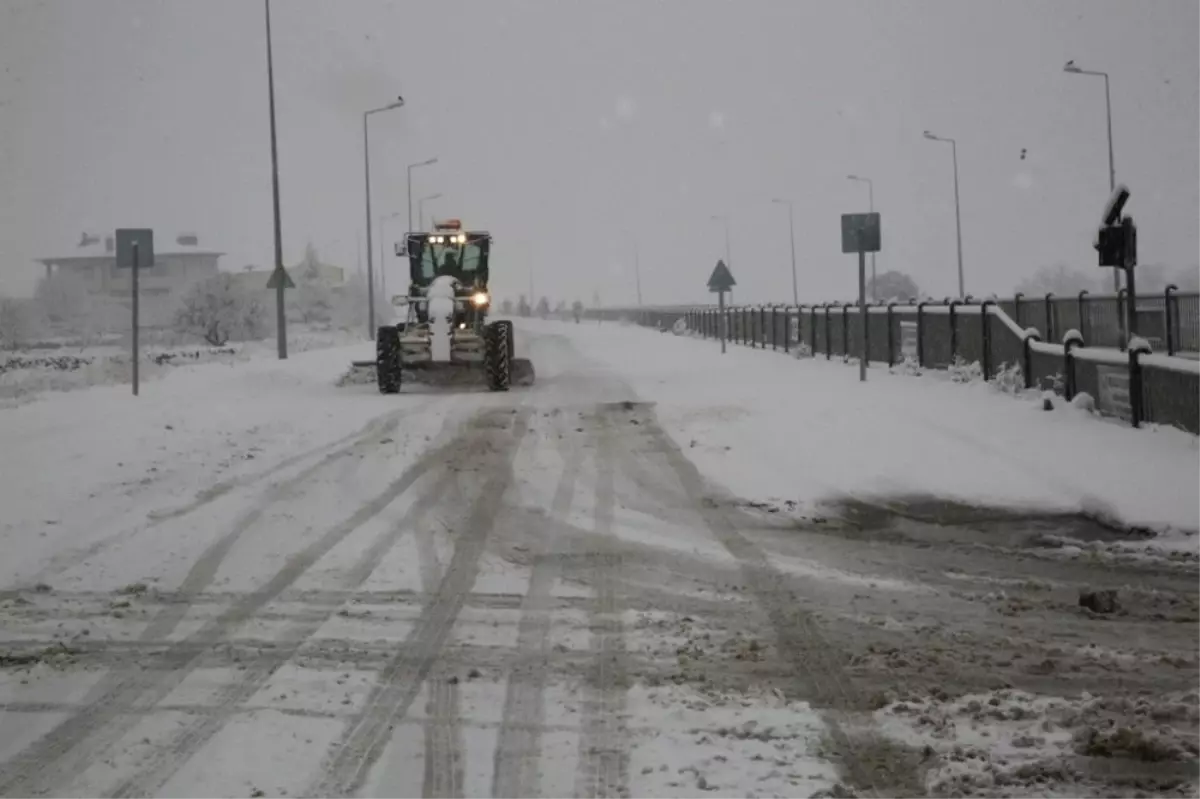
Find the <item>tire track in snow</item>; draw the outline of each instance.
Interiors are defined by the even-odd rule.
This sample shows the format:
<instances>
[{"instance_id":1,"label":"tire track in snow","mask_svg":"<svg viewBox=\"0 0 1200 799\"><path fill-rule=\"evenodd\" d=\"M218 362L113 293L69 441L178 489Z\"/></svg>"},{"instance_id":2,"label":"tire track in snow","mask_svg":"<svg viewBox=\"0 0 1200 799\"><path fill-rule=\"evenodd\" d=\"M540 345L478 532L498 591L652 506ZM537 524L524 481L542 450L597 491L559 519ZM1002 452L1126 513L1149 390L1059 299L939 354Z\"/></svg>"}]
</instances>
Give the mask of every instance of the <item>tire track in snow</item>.
<instances>
[{"instance_id":1,"label":"tire track in snow","mask_svg":"<svg viewBox=\"0 0 1200 799\"><path fill-rule=\"evenodd\" d=\"M628 795L628 768L629 758L624 718L628 674L622 624L616 592L616 581L623 562L613 530L615 507L615 480L614 433L607 408L597 413L597 469L595 495L595 550L584 555L595 597L589 620L593 662L584 686L582 730L580 742L580 763L576 784L576 795L582 797L612 797Z\"/></svg>"},{"instance_id":2,"label":"tire track in snow","mask_svg":"<svg viewBox=\"0 0 1200 799\"><path fill-rule=\"evenodd\" d=\"M304 794L310 796L341 796L355 793L387 745L392 724L405 715L427 678L478 575L479 563L495 520L513 478L512 460L528 431L528 411L521 410L514 421L514 434L509 445L489 454L489 475L458 534L453 555L446 568L436 596L426 608L401 647L405 655L392 658L382 670L363 707L335 743L319 778Z\"/></svg>"},{"instance_id":3,"label":"tire track in snow","mask_svg":"<svg viewBox=\"0 0 1200 799\"><path fill-rule=\"evenodd\" d=\"M441 677L432 677L426 682L429 696L426 706L426 718L424 722L425 754L422 797L464 797L464 787L462 733L459 712L461 701L458 680Z\"/></svg>"},{"instance_id":4,"label":"tire track in snow","mask_svg":"<svg viewBox=\"0 0 1200 799\"><path fill-rule=\"evenodd\" d=\"M158 658L157 669L107 678L87 695L84 709L67 718L0 767L0 794L28 795L52 792L54 786L85 769L98 751L117 741L133 726L123 708L156 705L186 678L198 665L207 647L217 643L285 590L326 553L403 494L433 466L441 462L458 442L454 440L426 453L378 495L298 553L260 589L243 597L193 634L177 642ZM240 525L214 544L196 564L185 583L186 593L199 592L215 574L216 568L244 527ZM186 611L187 606L165 608L142 635L148 639L160 639L173 630ZM269 502L260 504L246 516L256 519L268 508ZM322 466L341 456L333 452L322 459ZM298 477L284 485L298 487ZM315 474L316 464L304 473Z\"/></svg>"},{"instance_id":5,"label":"tire track in snow","mask_svg":"<svg viewBox=\"0 0 1200 799\"><path fill-rule=\"evenodd\" d=\"M165 743L161 741L148 763L144 761L136 774L123 781L110 795L119 796L154 796L176 771L224 727L238 707L256 695L282 666L292 660L307 640L319 630L348 598L343 592L352 592L366 581L404 534L420 523L442 499L455 479L455 467L462 461L469 461L479 454L482 444L455 454L440 468L445 471L413 504L398 522L371 543L349 570L338 578L334 590L339 593L318 601L312 615L289 626L280 637L280 645L248 666L235 681L221 687L206 705L212 712L180 730L174 730Z\"/></svg>"},{"instance_id":6,"label":"tire track in snow","mask_svg":"<svg viewBox=\"0 0 1200 799\"><path fill-rule=\"evenodd\" d=\"M313 457L324 456L299 474L268 490L278 490L296 481L303 481L348 450L374 436L395 428L397 412L390 412L369 422L361 429L329 443L288 457L273 465L248 475L219 482L200 491L192 501L178 507L162 511L153 511L147 515L148 523L140 526L133 526L83 546L70 548L52 555L44 565L26 579L26 585L31 586L46 582L93 557L108 548L173 520L184 517L217 501L234 490L253 486ZM408 414L423 406L404 410Z\"/></svg>"},{"instance_id":7,"label":"tire track in snow","mask_svg":"<svg viewBox=\"0 0 1200 799\"><path fill-rule=\"evenodd\" d=\"M526 662L509 671L500 729L494 754L492 795L496 797L536 796L542 731L545 723L544 690L548 677L548 640L554 602L551 591L560 571L560 559L549 556L552 541L545 528L566 522L574 497L576 484L584 455L582 442L576 441L566 447L563 470L551 500L549 520L539 527L532 545L534 556L529 585L522 604L517 636L517 653Z\"/></svg>"},{"instance_id":8,"label":"tire track in snow","mask_svg":"<svg viewBox=\"0 0 1200 799\"><path fill-rule=\"evenodd\" d=\"M788 579L773 566L760 548L741 533L717 504L705 496L705 479L658 423L652 411L641 410L638 426L676 476L709 531L738 563L746 586L767 617L783 660L791 667L784 689L788 698L807 701L824 711L830 738L838 754L839 764L852 784L868 786L874 795L888 795L888 789L907 795L914 785L919 786L914 764L897 758L894 747L872 729L849 735L843 730L851 712L871 710L870 698L859 693L849 678L843 679L843 664L813 618L788 585Z\"/></svg>"},{"instance_id":9,"label":"tire track in snow","mask_svg":"<svg viewBox=\"0 0 1200 799\"><path fill-rule=\"evenodd\" d=\"M424 742L424 771L422 796L461 797L463 793L462 737L460 719L460 697L457 682L443 675L433 675L426 681L427 697L423 726ZM444 576L433 532L428 527L420 526L414 530L422 592L431 598L422 608L426 610L436 597L437 589ZM455 498L455 504L464 505L460 492Z\"/></svg>"}]
</instances>

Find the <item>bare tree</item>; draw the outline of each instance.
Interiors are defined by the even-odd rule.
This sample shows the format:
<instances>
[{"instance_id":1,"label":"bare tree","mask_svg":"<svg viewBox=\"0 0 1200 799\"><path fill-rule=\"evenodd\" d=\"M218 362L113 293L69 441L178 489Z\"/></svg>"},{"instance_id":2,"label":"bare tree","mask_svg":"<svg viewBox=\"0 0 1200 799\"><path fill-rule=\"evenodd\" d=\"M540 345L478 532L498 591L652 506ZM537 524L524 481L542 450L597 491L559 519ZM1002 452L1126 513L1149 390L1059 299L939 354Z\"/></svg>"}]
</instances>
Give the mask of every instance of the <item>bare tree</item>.
<instances>
[{"instance_id":1,"label":"bare tree","mask_svg":"<svg viewBox=\"0 0 1200 799\"><path fill-rule=\"evenodd\" d=\"M30 343L30 339L36 334L37 322L35 310L31 302L9 298L0 297L0 349L13 350L20 349Z\"/></svg>"},{"instance_id":2,"label":"bare tree","mask_svg":"<svg viewBox=\"0 0 1200 799\"><path fill-rule=\"evenodd\" d=\"M294 307L301 321L307 324L316 323L329 324L333 318L334 299L332 289L326 282L322 273L322 265L315 247L310 242L306 247L304 259L296 269L296 285Z\"/></svg>"},{"instance_id":3,"label":"bare tree","mask_svg":"<svg viewBox=\"0 0 1200 799\"><path fill-rule=\"evenodd\" d=\"M234 276L228 273L221 273L192 285L184 294L175 319L177 331L201 336L211 346L222 346L230 340L261 338L265 329L265 308L260 298L240 290Z\"/></svg>"},{"instance_id":4,"label":"bare tree","mask_svg":"<svg viewBox=\"0 0 1200 799\"><path fill-rule=\"evenodd\" d=\"M1100 269L1085 270L1069 267L1065 263L1039 268L1033 275L1018 283L1015 290L1030 296L1040 296L1050 292L1059 295L1076 295L1080 290L1101 291L1105 288L1101 279L1102 275ZM1104 270L1103 277L1107 277L1108 270Z\"/></svg>"},{"instance_id":5,"label":"bare tree","mask_svg":"<svg viewBox=\"0 0 1200 799\"><path fill-rule=\"evenodd\" d=\"M46 321L52 326L75 332L90 311L87 287L83 279L60 271L42 278L35 288L35 300Z\"/></svg>"},{"instance_id":6,"label":"bare tree","mask_svg":"<svg viewBox=\"0 0 1200 799\"><path fill-rule=\"evenodd\" d=\"M905 302L920 296L920 290L913 277L898 271L888 271L878 275L871 285L870 296L878 300Z\"/></svg>"}]
</instances>

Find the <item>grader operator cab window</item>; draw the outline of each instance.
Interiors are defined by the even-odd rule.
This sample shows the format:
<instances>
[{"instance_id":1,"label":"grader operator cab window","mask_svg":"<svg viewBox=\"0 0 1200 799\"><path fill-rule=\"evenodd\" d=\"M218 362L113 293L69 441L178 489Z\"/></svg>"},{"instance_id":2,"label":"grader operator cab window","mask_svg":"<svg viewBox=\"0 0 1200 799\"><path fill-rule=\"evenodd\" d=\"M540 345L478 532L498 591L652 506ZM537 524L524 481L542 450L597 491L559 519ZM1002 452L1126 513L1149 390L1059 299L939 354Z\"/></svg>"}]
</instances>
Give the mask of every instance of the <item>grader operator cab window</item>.
<instances>
[{"instance_id":1,"label":"grader operator cab window","mask_svg":"<svg viewBox=\"0 0 1200 799\"><path fill-rule=\"evenodd\" d=\"M427 243L421 251L421 275L424 280L430 281L439 274L473 274L478 271L482 257L482 247L477 243Z\"/></svg>"},{"instance_id":2,"label":"grader operator cab window","mask_svg":"<svg viewBox=\"0 0 1200 799\"><path fill-rule=\"evenodd\" d=\"M437 229L431 233L409 233L407 252L409 256L413 281L420 285L427 285L440 275L452 275L468 283L486 282L489 234L485 232L466 232L456 226Z\"/></svg>"}]
</instances>

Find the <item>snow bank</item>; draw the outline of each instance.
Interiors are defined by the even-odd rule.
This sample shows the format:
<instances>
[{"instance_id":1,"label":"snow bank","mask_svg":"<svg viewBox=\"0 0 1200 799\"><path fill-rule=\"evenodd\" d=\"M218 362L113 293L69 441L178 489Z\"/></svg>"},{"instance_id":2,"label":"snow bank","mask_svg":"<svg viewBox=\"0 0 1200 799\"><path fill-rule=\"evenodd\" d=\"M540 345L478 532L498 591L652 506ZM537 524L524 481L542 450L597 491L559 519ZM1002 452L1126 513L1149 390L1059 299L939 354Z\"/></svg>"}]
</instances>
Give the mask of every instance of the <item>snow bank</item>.
<instances>
[{"instance_id":1,"label":"snow bank","mask_svg":"<svg viewBox=\"0 0 1200 799\"><path fill-rule=\"evenodd\" d=\"M33 349L0 354L0 407L23 403L49 392L71 391L97 386L128 385L131 381L131 358L127 347L108 345L71 349ZM139 381L155 381L177 366L210 363L227 363L261 357L276 358L276 340L239 342L220 347L198 346L145 346L139 354ZM359 333L339 329L323 330L299 327L288 331L289 355L324 349L351 345L364 340Z\"/></svg>"},{"instance_id":2,"label":"snow bank","mask_svg":"<svg viewBox=\"0 0 1200 799\"><path fill-rule=\"evenodd\" d=\"M44 395L39 401L0 410L0 438L6 454L0 482L0 545L8 554L0 560L0 585L37 570L60 550L81 550L104 535L137 533L155 513L195 502L198 490L236 490L239 482L264 473L299 453L311 452L360 430L368 420L385 412L413 408L430 400L417 394L383 398L371 387L337 388L334 382L352 360L370 356L370 344L347 348L333 348L293 355L286 361L260 358L234 363L184 366L167 370L162 379L143 385L140 396L132 397L127 386L97 386L84 391Z\"/></svg>"},{"instance_id":3,"label":"snow bank","mask_svg":"<svg viewBox=\"0 0 1200 799\"><path fill-rule=\"evenodd\" d=\"M1173 430L1141 430L1099 422L1085 413L1043 411L1041 403L999 392L982 383L913 380L872 365L865 385L858 381L858 367L817 359L797 361L769 351L732 348L722 357L718 343L616 325L570 325L518 319L522 329L564 336L598 369L619 375L642 400L656 402L659 420L706 477L744 499L779 499L810 503L846 494L860 499L917 494L1010 507L1090 513L1119 522L1156 529L1200 529L1200 450L1195 437ZM538 370L553 369L554 349L544 351Z\"/></svg>"}]
</instances>

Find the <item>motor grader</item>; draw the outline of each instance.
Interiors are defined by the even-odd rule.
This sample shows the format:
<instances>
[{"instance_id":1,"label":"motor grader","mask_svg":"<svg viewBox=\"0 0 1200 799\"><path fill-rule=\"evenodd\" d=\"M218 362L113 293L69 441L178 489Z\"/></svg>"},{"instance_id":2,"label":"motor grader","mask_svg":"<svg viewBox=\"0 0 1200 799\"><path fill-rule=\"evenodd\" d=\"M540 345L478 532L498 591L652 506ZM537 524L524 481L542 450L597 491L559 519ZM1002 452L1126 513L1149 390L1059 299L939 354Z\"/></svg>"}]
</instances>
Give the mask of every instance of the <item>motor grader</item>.
<instances>
[{"instance_id":1,"label":"motor grader","mask_svg":"<svg viewBox=\"0 0 1200 799\"><path fill-rule=\"evenodd\" d=\"M491 234L485 231L465 231L459 219L435 222L431 232L408 232L404 243L397 243L397 256L407 256L410 267L409 293L392 297L392 304L403 312L404 320L377 328L375 375L381 393L399 393L405 374L421 382L436 382L435 373L455 372L482 376L491 391L506 391L513 385L531 385L534 375L531 361L515 357L513 328L511 320L489 320L492 299L488 287Z\"/></svg>"}]
</instances>

